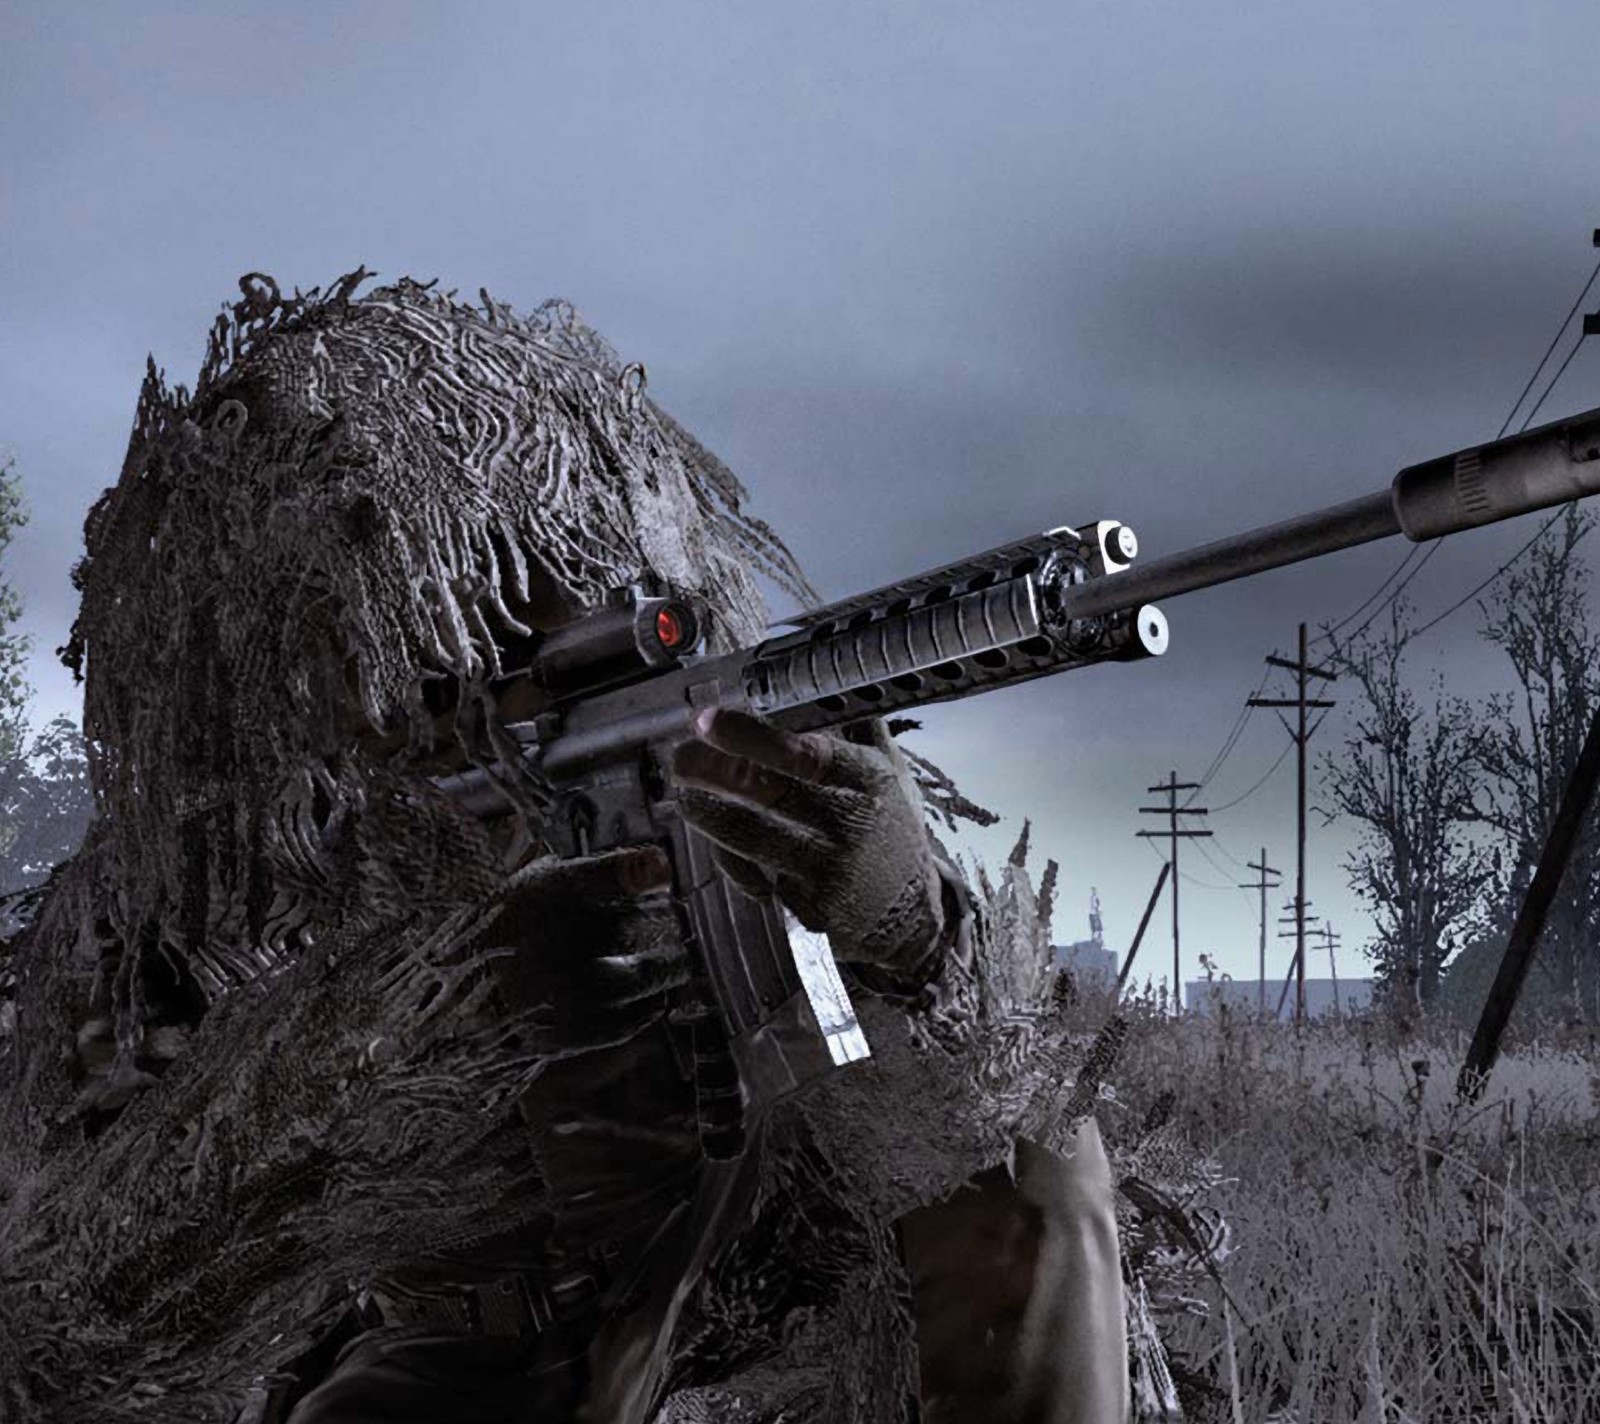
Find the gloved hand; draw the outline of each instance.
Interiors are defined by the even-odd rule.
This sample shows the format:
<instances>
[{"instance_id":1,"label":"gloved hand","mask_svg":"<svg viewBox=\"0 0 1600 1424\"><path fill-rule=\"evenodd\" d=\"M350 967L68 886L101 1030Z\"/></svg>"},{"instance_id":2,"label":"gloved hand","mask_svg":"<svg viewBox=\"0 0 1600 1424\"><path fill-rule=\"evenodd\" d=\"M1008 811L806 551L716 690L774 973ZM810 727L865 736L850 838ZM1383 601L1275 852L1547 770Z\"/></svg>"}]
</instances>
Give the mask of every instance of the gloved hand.
<instances>
[{"instance_id":1,"label":"gloved hand","mask_svg":"<svg viewBox=\"0 0 1600 1424\"><path fill-rule=\"evenodd\" d=\"M788 733L750 714L711 708L695 721L697 738L678 747L671 766L683 819L717 844L717 861L731 878L750 894L776 893L808 929L827 933L837 959L887 969L901 985L925 981L942 945L946 921L941 878L936 868L915 783L880 721L871 723L873 744L863 746L826 733Z\"/></svg>"},{"instance_id":2,"label":"gloved hand","mask_svg":"<svg viewBox=\"0 0 1600 1424\"><path fill-rule=\"evenodd\" d=\"M653 846L572 859L539 858L513 873L496 896L499 912L474 938L473 951L490 959L503 1005L513 1012L532 1010L536 1047L556 1057L619 1043L643 1028L662 1009L666 992L687 982L688 966L668 897L652 893L666 890L670 877L665 855Z\"/></svg>"}]
</instances>

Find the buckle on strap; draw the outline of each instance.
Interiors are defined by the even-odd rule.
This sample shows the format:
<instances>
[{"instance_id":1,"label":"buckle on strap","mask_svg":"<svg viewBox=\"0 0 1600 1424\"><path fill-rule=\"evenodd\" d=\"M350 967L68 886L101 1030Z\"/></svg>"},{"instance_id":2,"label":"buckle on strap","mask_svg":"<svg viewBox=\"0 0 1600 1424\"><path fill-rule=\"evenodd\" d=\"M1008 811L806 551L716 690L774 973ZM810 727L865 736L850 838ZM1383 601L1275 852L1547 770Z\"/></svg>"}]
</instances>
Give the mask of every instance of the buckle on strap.
<instances>
[{"instance_id":1,"label":"buckle on strap","mask_svg":"<svg viewBox=\"0 0 1600 1424\"><path fill-rule=\"evenodd\" d=\"M466 1294L475 1308L477 1333L496 1338L515 1338L538 1334L549 1326L551 1319L543 1293L530 1291L522 1276L512 1276L494 1282L468 1287Z\"/></svg>"},{"instance_id":2,"label":"buckle on strap","mask_svg":"<svg viewBox=\"0 0 1600 1424\"><path fill-rule=\"evenodd\" d=\"M547 1284L524 1275L512 1275L488 1283L456 1286L434 1293L403 1291L392 1285L372 1293L387 1323L403 1325L421 1325L451 1333L506 1339L530 1338L575 1315L599 1297L602 1283L589 1271L577 1271Z\"/></svg>"}]
</instances>

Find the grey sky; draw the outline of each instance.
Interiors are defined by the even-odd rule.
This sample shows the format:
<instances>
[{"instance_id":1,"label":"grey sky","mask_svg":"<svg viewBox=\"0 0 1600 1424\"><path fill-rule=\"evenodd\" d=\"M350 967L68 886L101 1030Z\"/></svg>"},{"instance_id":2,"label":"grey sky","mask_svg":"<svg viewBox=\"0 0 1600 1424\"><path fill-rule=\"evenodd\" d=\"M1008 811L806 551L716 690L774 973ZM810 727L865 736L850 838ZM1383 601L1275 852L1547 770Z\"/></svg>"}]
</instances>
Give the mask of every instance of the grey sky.
<instances>
[{"instance_id":1,"label":"grey sky","mask_svg":"<svg viewBox=\"0 0 1600 1424\"><path fill-rule=\"evenodd\" d=\"M1594 259L1600 150L1582 55L1600 53L1600 7L1574 3L968 4L380 4L8 6L0 23L0 438L15 451L35 515L12 561L38 647L39 713L79 707L55 659L75 606L67 579L88 505L116 477L147 350L174 380L192 381L210 319L249 269L307 288L363 263L527 305L565 295L629 358L647 362L654 394L738 470L827 594L836 595L1056 523L1113 515L1135 525L1147 557L1379 487L1399 466L1492 435ZM1112 942L1126 943L1157 864L1134 839L1147 784L1204 769L1273 648L1289 651L1297 620L1335 617L1362 600L1404 551L1381 546L1169 604L1174 650L1160 663L1092 671L931 714L919 745L1009 820L985 845L994 857L1031 813L1036 847L1065 863L1058 938L1078 936L1090 884L1101 887ZM1188 860L1200 880L1231 883L1262 844L1291 867L1293 780L1287 765L1260 793L1216 821L1215 866ZM1185 886L1185 977L1208 949L1233 973L1254 974L1252 897ZM1520 524L1451 541L1412 588L1425 612L1444 607L1528 536ZM1465 611L1431 635L1427 652L1463 692L1486 690L1497 677ZM1258 714L1204 798L1219 806L1251 785L1283 748L1283 731ZM1335 867L1345 842L1337 830L1316 835L1311 895L1344 931L1347 962L1365 930ZM1584 350L1543 416L1595 405L1600 358Z\"/></svg>"}]
</instances>

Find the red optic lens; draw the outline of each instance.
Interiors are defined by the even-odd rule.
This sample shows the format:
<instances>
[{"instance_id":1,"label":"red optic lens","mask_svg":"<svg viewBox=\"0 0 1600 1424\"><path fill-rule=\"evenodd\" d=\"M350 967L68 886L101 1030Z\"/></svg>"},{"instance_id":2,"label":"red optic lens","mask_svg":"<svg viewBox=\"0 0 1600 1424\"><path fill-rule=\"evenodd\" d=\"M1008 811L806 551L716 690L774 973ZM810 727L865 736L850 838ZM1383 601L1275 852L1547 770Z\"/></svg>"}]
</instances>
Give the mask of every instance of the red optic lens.
<instances>
[{"instance_id":1,"label":"red optic lens","mask_svg":"<svg viewBox=\"0 0 1600 1424\"><path fill-rule=\"evenodd\" d=\"M669 607L664 607L658 611L656 618L656 630L659 641L664 648L673 649L683 641L684 632L682 623L677 613Z\"/></svg>"}]
</instances>

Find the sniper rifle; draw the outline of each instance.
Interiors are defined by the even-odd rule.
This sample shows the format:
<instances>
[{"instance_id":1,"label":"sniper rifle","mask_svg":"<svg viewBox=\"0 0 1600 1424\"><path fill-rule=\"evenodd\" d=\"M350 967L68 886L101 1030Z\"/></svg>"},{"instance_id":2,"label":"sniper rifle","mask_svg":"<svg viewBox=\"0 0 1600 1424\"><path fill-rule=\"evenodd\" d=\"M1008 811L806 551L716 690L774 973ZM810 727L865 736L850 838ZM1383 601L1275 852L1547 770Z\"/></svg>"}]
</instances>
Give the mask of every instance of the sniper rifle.
<instances>
[{"instance_id":1,"label":"sniper rifle","mask_svg":"<svg viewBox=\"0 0 1600 1424\"><path fill-rule=\"evenodd\" d=\"M759 645L713 655L701 652L704 609L649 582L626 587L539 641L526 664L499 691L502 714L522 705L537 710L504 726L517 750L516 763L434 777L435 783L485 819L512 814L499 778L524 776L546 801L541 837L554 854L571 857L655 842L667 851L680 923L695 972L673 1016L691 1032L704 1149L713 1160L731 1161L742 1154L746 1116L820 1073L868 1053L848 997L827 949L794 935L777 900L751 898L718 872L707 842L678 818L668 768L673 747L691 736L695 716L708 707L738 708L795 731L839 728L866 717L905 711L1095 664L1157 657L1168 647L1168 622L1153 602L1397 534L1421 542L1600 492L1600 408L1404 469L1380 492L1133 567L1139 546L1130 527L1112 519L1055 528L799 614Z\"/></svg>"}]
</instances>

